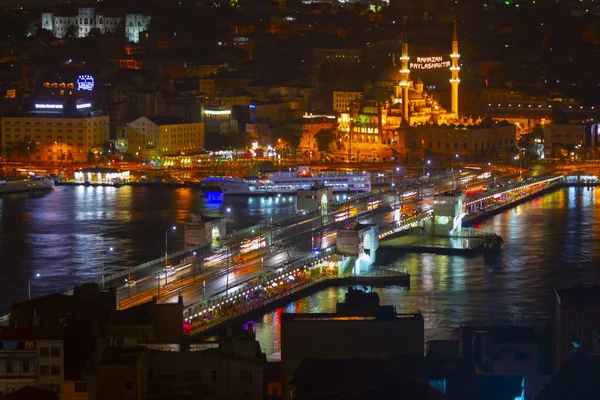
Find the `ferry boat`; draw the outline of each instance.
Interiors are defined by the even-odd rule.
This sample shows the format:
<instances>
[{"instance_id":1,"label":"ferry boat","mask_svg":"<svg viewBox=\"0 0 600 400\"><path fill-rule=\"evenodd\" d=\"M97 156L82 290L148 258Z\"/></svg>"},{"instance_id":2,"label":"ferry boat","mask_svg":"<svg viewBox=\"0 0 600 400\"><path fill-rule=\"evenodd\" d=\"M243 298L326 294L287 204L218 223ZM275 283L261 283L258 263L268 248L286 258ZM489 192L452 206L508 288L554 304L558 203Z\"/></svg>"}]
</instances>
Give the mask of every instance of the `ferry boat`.
<instances>
[{"instance_id":1,"label":"ferry boat","mask_svg":"<svg viewBox=\"0 0 600 400\"><path fill-rule=\"evenodd\" d=\"M239 182L240 180L232 177L226 176L210 176L200 181L200 186L204 192L213 191L221 191L221 183L232 182Z\"/></svg>"},{"instance_id":2,"label":"ferry boat","mask_svg":"<svg viewBox=\"0 0 600 400\"><path fill-rule=\"evenodd\" d=\"M299 190L308 190L316 183L322 186L332 187L334 192L370 192L372 187L369 174L347 173L338 172L314 174L310 167L299 167L295 172L268 172L259 177L223 182L219 185L223 194L236 195L271 194L280 194L295 193Z\"/></svg>"},{"instance_id":3,"label":"ferry boat","mask_svg":"<svg viewBox=\"0 0 600 400\"><path fill-rule=\"evenodd\" d=\"M4 194L21 193L36 191L54 189L54 180L44 177L34 177L29 179L16 181L10 181L0 180L0 195Z\"/></svg>"}]
</instances>

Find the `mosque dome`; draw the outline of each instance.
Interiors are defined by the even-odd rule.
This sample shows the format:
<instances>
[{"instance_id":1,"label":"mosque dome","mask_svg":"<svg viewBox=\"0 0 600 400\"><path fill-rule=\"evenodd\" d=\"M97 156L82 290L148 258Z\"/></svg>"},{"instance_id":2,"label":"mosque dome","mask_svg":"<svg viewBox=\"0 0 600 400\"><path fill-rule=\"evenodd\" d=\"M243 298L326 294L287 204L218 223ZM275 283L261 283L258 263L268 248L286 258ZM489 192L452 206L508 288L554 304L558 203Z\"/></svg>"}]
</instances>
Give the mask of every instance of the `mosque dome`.
<instances>
[{"instance_id":1,"label":"mosque dome","mask_svg":"<svg viewBox=\"0 0 600 400\"><path fill-rule=\"evenodd\" d=\"M409 94L409 100L414 101L424 100L423 96L418 92L415 90L409 90L408 96Z\"/></svg>"}]
</instances>

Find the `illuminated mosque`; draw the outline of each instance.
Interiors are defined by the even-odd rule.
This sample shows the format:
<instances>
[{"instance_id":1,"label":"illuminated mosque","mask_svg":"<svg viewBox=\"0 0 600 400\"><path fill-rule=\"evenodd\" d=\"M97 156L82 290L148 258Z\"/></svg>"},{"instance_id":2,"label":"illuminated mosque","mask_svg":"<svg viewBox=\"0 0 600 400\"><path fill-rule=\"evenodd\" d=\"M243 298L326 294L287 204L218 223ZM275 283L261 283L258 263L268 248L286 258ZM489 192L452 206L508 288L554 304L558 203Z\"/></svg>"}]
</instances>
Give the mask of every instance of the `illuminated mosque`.
<instances>
[{"instance_id":1,"label":"illuminated mosque","mask_svg":"<svg viewBox=\"0 0 600 400\"><path fill-rule=\"evenodd\" d=\"M393 54L391 81L379 82L376 88L369 91L361 98L357 98L349 104L346 112L339 113L338 122L338 136L346 151L351 153L353 158L363 159L368 156L389 157L394 153L404 157L408 152L408 133L406 128L425 124L441 124L460 123L458 113L459 59L456 21L454 25L450 61L443 61L443 57L418 57L415 64L410 62L408 44L406 34L403 34L401 45L400 70ZM451 101L450 110L446 110L429 94L425 91L423 82L419 79L412 81L410 67L423 67L425 62L436 68L446 68L450 69Z\"/></svg>"}]
</instances>

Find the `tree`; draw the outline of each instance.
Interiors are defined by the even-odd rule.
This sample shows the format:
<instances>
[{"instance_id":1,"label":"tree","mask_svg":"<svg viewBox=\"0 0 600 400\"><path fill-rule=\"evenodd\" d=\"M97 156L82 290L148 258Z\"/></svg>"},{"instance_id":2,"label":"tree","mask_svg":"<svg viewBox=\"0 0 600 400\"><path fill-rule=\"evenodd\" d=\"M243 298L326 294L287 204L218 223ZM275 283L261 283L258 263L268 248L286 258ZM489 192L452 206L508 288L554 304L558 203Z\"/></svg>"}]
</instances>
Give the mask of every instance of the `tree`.
<instances>
[{"instance_id":1,"label":"tree","mask_svg":"<svg viewBox=\"0 0 600 400\"><path fill-rule=\"evenodd\" d=\"M319 151L323 152L327 152L331 151L332 146L335 141L335 135L331 129L321 129L314 135L314 139L316 140Z\"/></svg>"},{"instance_id":2,"label":"tree","mask_svg":"<svg viewBox=\"0 0 600 400\"><path fill-rule=\"evenodd\" d=\"M226 135L226 141L229 147L232 148L237 149L246 147L246 140L245 135L238 131L229 131Z\"/></svg>"},{"instance_id":3,"label":"tree","mask_svg":"<svg viewBox=\"0 0 600 400\"><path fill-rule=\"evenodd\" d=\"M101 36L102 34L101 30L98 28L91 28L87 35L88 37L97 38Z\"/></svg>"},{"instance_id":4,"label":"tree","mask_svg":"<svg viewBox=\"0 0 600 400\"><path fill-rule=\"evenodd\" d=\"M224 134L210 134L205 137L205 143L204 147L208 150L214 150L237 149L242 148L246 146L246 138L244 134L238 131L231 131Z\"/></svg>"},{"instance_id":5,"label":"tree","mask_svg":"<svg viewBox=\"0 0 600 400\"><path fill-rule=\"evenodd\" d=\"M95 157L94 153L90 150L87 155L87 163L90 164L95 164Z\"/></svg>"},{"instance_id":6,"label":"tree","mask_svg":"<svg viewBox=\"0 0 600 400\"><path fill-rule=\"evenodd\" d=\"M544 137L544 131L540 124L536 124L536 125L530 134L530 137L534 139L539 139L543 141Z\"/></svg>"},{"instance_id":7,"label":"tree","mask_svg":"<svg viewBox=\"0 0 600 400\"><path fill-rule=\"evenodd\" d=\"M32 154L36 153L38 150L36 142L31 140L30 136L26 136L26 137L18 141L11 145L7 152L12 157L16 156L17 157L25 159L30 159Z\"/></svg>"},{"instance_id":8,"label":"tree","mask_svg":"<svg viewBox=\"0 0 600 400\"><path fill-rule=\"evenodd\" d=\"M73 25L69 25L71 26L68 26L65 36L67 38L75 38L77 37L76 32L76 27Z\"/></svg>"},{"instance_id":9,"label":"tree","mask_svg":"<svg viewBox=\"0 0 600 400\"><path fill-rule=\"evenodd\" d=\"M48 42L54 40L55 38L53 32L49 30L41 28L38 28L36 31L35 37L40 40L44 42Z\"/></svg>"},{"instance_id":10,"label":"tree","mask_svg":"<svg viewBox=\"0 0 600 400\"><path fill-rule=\"evenodd\" d=\"M285 142L289 148L292 152L292 155L295 159L296 151L299 146L301 137L300 136L293 127L286 125L280 125L275 129L274 133L277 140L281 139L281 141Z\"/></svg>"}]
</instances>

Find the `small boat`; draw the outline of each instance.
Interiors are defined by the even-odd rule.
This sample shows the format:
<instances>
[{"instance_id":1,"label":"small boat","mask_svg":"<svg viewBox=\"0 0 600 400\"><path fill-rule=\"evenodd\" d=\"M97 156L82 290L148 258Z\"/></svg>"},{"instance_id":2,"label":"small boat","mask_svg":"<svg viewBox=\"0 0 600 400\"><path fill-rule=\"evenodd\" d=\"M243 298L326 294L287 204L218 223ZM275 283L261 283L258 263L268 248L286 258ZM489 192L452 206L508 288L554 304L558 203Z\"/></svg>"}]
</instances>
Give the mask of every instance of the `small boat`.
<instances>
[{"instance_id":1,"label":"small boat","mask_svg":"<svg viewBox=\"0 0 600 400\"><path fill-rule=\"evenodd\" d=\"M44 190L49 190L53 189L55 184L53 179L48 178L44 177L36 177L24 180L14 181L6 181L4 180L0 181L0 194L24 193L29 192Z\"/></svg>"},{"instance_id":2,"label":"small boat","mask_svg":"<svg viewBox=\"0 0 600 400\"><path fill-rule=\"evenodd\" d=\"M503 239L498 235L494 234L485 238L485 239L482 245L482 251L488 253L493 253L500 252L502 248L504 242Z\"/></svg>"}]
</instances>

